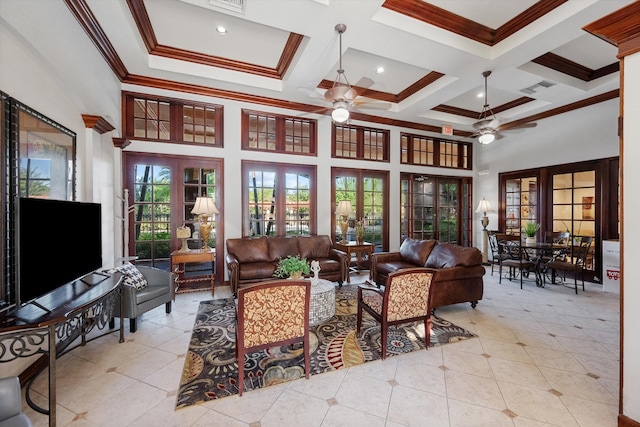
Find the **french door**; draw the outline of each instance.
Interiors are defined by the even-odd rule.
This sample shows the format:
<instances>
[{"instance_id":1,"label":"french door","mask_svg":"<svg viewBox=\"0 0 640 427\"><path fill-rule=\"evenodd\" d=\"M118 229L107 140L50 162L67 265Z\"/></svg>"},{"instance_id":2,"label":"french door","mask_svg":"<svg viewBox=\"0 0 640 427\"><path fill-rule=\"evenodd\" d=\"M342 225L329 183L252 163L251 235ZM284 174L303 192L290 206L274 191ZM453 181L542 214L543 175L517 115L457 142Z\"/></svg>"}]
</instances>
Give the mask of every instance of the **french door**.
<instances>
[{"instance_id":1,"label":"french door","mask_svg":"<svg viewBox=\"0 0 640 427\"><path fill-rule=\"evenodd\" d=\"M136 258L136 263L170 271L170 253L181 248L182 242L176 237L176 229L184 225L192 229L193 235L197 238L198 223L191 211L198 196L212 196L220 213L212 218L212 231L209 246L213 248L224 248L222 189L221 181L223 163L221 159L159 155L125 152L123 156L123 187L129 190L129 233L123 238L128 239L129 252L127 256ZM214 265L215 283L224 283L224 250L217 250ZM189 241L189 248L199 248L203 243L195 237Z\"/></svg>"},{"instance_id":2,"label":"french door","mask_svg":"<svg viewBox=\"0 0 640 427\"><path fill-rule=\"evenodd\" d=\"M401 239L403 240L408 237L416 239L436 239L441 242L447 242L469 246L471 205L470 182L464 179L457 178L439 177L410 174L401 174Z\"/></svg>"}]
</instances>

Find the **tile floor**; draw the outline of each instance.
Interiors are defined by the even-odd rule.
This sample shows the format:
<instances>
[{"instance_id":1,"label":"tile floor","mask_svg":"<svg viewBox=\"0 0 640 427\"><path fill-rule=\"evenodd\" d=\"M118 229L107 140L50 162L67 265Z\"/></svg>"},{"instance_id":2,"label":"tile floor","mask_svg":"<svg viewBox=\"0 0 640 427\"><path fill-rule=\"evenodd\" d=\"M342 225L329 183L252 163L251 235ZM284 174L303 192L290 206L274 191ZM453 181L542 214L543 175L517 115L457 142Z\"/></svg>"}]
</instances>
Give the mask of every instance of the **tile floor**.
<instances>
[{"instance_id":1,"label":"tile floor","mask_svg":"<svg viewBox=\"0 0 640 427\"><path fill-rule=\"evenodd\" d=\"M389 426L511 426L520 427L563 426L616 426L618 407L619 337L619 295L601 292L601 285L590 284L576 296L573 289L555 285L539 288L528 282L522 291L518 283L498 282L498 276L487 271L484 298L475 310L466 303L439 309L437 314L476 333L478 338L399 356L247 393L174 411L176 393L199 300L211 297L207 292L178 295L171 314L165 315L163 306L144 315L135 334L126 333L126 342L118 345L116 333L102 337L61 357L58 362L58 426L89 426ZM42 402L46 375L41 375L34 384L34 400ZM47 417L26 408L36 426L47 426ZM229 296L229 288L216 289L216 297Z\"/></svg>"}]
</instances>

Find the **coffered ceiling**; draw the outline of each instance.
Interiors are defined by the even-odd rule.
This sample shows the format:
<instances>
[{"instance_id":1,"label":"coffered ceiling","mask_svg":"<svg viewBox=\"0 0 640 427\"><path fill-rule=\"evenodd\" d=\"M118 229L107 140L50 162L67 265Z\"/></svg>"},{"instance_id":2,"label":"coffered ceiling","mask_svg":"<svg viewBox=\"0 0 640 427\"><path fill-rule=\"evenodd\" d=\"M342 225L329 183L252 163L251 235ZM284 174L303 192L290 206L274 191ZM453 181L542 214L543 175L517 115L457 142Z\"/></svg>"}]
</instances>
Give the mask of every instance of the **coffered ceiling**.
<instances>
[{"instance_id":1,"label":"coffered ceiling","mask_svg":"<svg viewBox=\"0 0 640 427\"><path fill-rule=\"evenodd\" d=\"M411 127L437 133L445 123L453 126L455 136L468 139L484 105L482 72L490 69L487 97L492 110L505 124L535 121L543 127L545 117L617 97L619 81L616 47L582 29L586 25L633 1L627 0L297 0L65 0L69 13L73 14L121 82L245 101L293 110L293 114L329 114L331 105L322 95L332 86L339 67L340 42L335 24L345 24L347 28L342 37L342 63L346 78L367 101L352 111L352 118ZM227 28L223 36L215 30L220 26ZM37 49L39 40L29 40Z\"/></svg>"}]
</instances>

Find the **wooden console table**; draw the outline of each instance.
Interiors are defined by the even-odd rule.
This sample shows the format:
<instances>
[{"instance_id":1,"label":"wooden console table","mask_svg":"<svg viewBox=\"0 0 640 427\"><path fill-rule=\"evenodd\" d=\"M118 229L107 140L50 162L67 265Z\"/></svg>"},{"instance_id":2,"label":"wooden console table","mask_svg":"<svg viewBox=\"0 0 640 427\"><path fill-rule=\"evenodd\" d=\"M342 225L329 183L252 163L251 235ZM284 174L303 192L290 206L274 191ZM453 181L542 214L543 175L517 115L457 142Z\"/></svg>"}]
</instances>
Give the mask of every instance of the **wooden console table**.
<instances>
[{"instance_id":1,"label":"wooden console table","mask_svg":"<svg viewBox=\"0 0 640 427\"><path fill-rule=\"evenodd\" d=\"M43 296L11 312L0 314L0 363L6 363L21 358L40 356L26 371L31 371L31 381L46 367L48 367L49 403L48 410L39 407L32 402L27 389L26 398L28 405L38 412L49 415L49 426L56 427L56 359L69 349L70 344L80 337L80 345L86 345L86 335L95 328L102 329L107 327L112 317L116 303L120 304L120 313L122 313L122 301L120 297L120 287L122 276L119 272L111 275L105 275L102 281L93 285L88 285L80 279L66 284ZM123 321L120 317L120 342L124 342Z\"/></svg>"},{"instance_id":2,"label":"wooden console table","mask_svg":"<svg viewBox=\"0 0 640 427\"><path fill-rule=\"evenodd\" d=\"M175 290L174 295L178 293L199 291L209 288L209 281L212 297L214 294L215 272L215 249L208 251L204 251L200 249L193 249L189 251L184 252L178 251L171 252L171 269L174 275ZM211 263L211 274L189 277L185 276L185 264L205 263L206 261ZM207 282L206 288L199 286L193 284Z\"/></svg>"},{"instance_id":3,"label":"wooden console table","mask_svg":"<svg viewBox=\"0 0 640 427\"><path fill-rule=\"evenodd\" d=\"M347 243L342 243L340 242L334 243L334 247L339 250L343 251L347 253L351 262L352 254L356 254L356 260L355 269L350 267L350 272L355 271L360 271L362 268L362 262L364 258L369 262L374 248L374 244L368 242L358 243L355 241L350 241ZM350 283L350 273L347 277L347 283ZM362 257L365 253L366 258Z\"/></svg>"}]
</instances>

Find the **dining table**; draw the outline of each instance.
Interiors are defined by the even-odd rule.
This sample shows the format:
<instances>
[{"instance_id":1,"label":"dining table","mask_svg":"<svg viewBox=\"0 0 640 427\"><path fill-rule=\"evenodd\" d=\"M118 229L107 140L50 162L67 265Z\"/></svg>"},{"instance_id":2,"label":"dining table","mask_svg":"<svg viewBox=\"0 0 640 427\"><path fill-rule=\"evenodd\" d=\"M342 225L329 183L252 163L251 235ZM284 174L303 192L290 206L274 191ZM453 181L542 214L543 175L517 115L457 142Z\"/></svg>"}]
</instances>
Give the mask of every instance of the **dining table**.
<instances>
[{"instance_id":1,"label":"dining table","mask_svg":"<svg viewBox=\"0 0 640 427\"><path fill-rule=\"evenodd\" d=\"M566 254L569 247L565 244L544 242L530 242L524 241L520 243L524 255L529 260L535 262L535 267L536 283L538 287L544 287L544 282L541 275L546 274L546 266L547 262L553 261L563 257ZM542 261L547 258L547 261Z\"/></svg>"}]
</instances>

